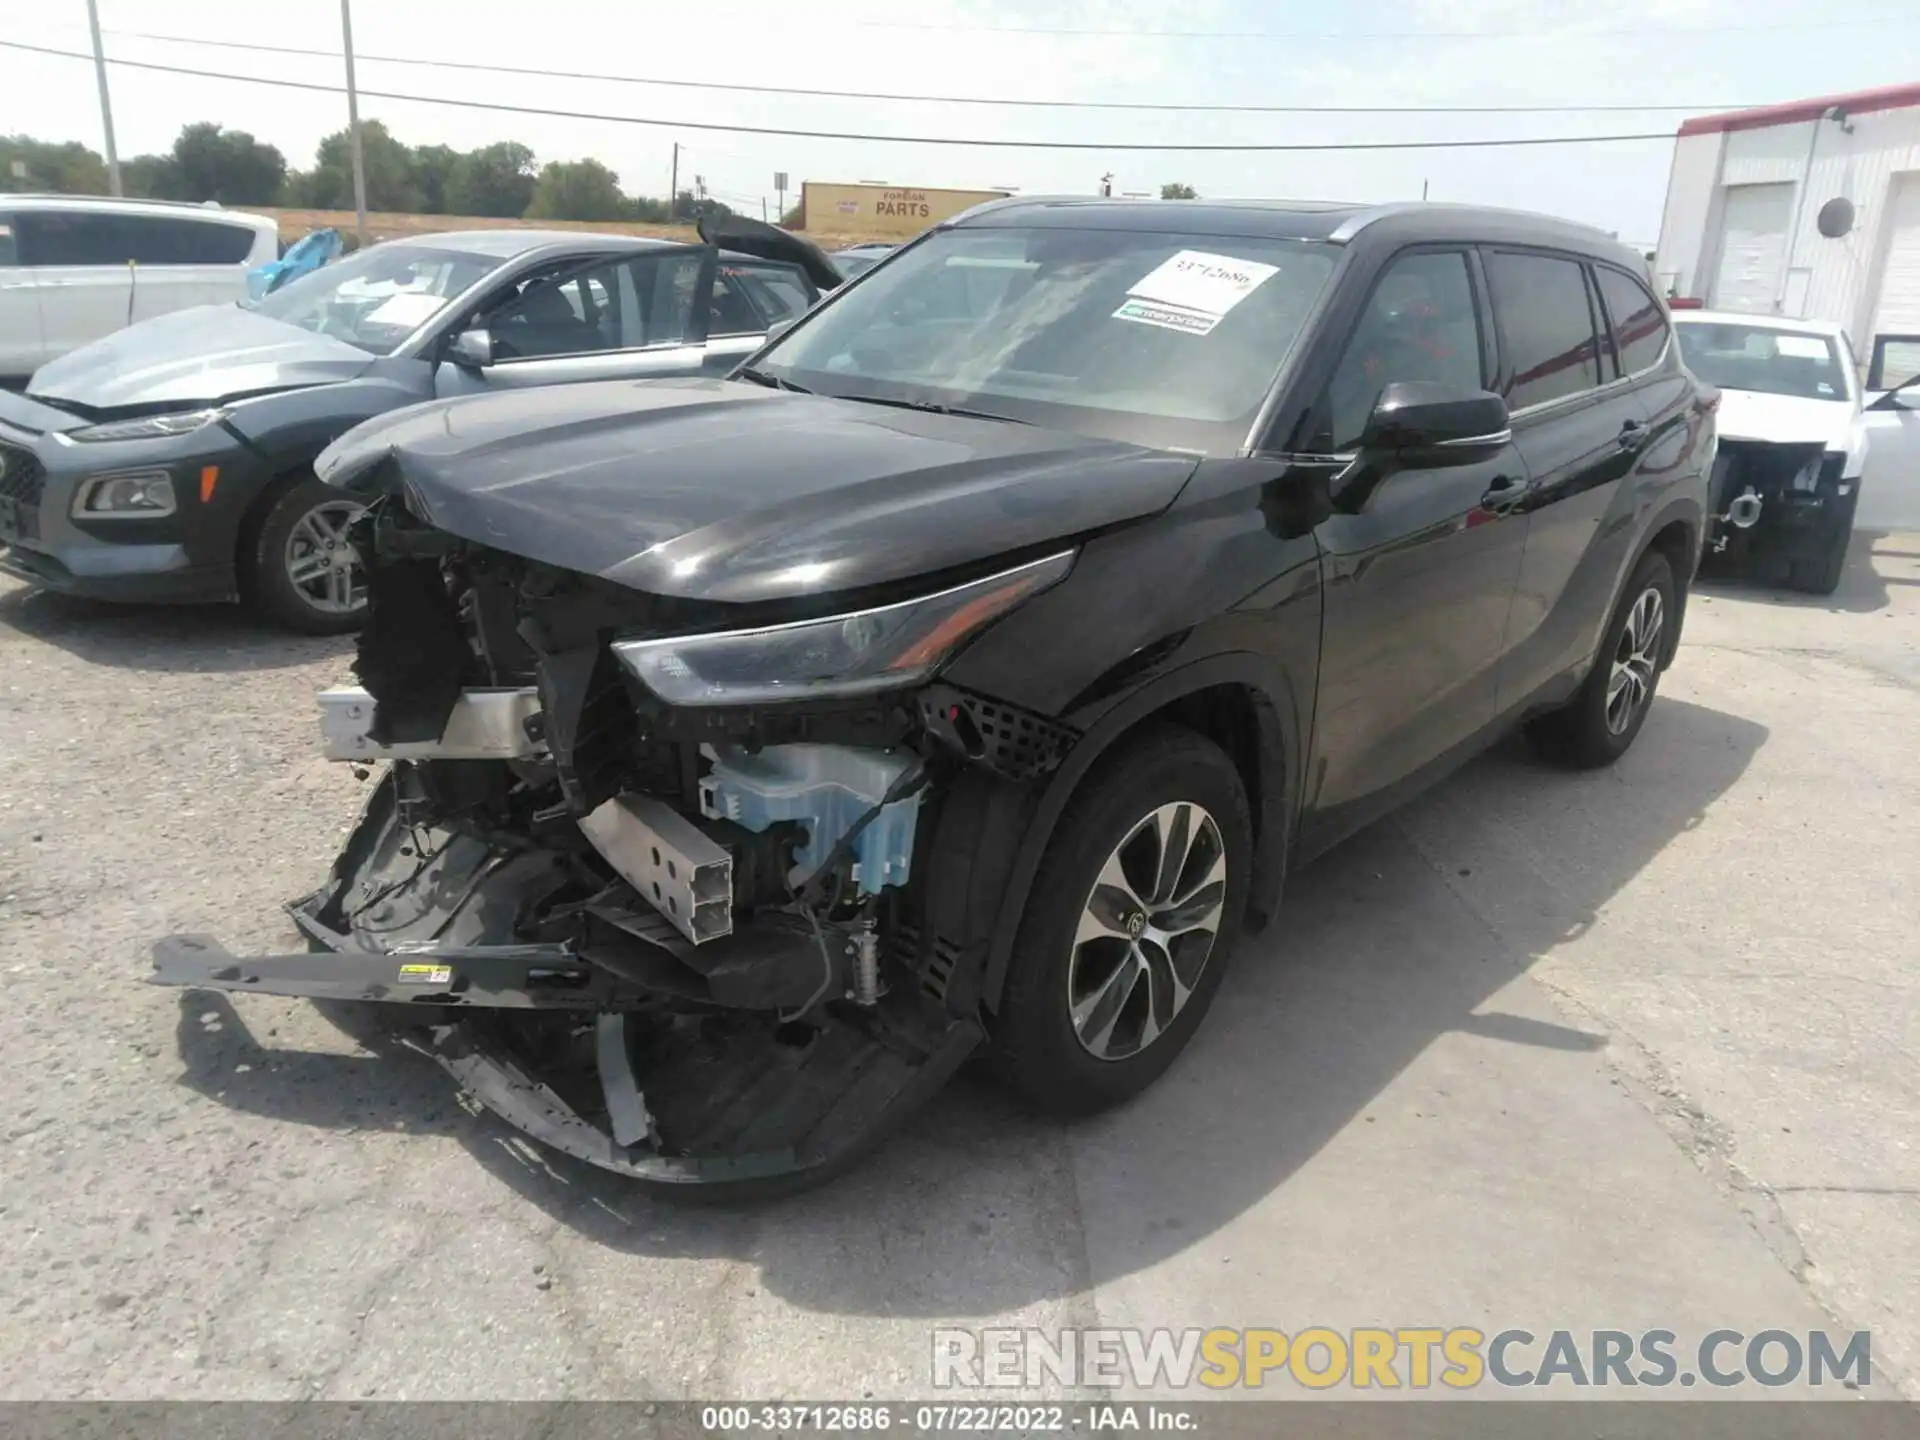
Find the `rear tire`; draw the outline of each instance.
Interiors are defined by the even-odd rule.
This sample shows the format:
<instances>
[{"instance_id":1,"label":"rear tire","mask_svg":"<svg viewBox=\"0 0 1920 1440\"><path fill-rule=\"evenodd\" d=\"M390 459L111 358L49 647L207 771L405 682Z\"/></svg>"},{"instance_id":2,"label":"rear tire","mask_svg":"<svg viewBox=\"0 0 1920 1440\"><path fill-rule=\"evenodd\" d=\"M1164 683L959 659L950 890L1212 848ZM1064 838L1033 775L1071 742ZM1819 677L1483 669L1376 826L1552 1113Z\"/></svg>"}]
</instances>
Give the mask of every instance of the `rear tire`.
<instances>
[{"instance_id":1,"label":"rear tire","mask_svg":"<svg viewBox=\"0 0 1920 1440\"><path fill-rule=\"evenodd\" d=\"M1000 1068L1016 1089L1041 1110L1066 1116L1090 1113L1134 1096L1158 1078L1178 1056L1203 1018L1220 983L1243 915L1252 865L1253 839L1248 803L1235 767L1218 745L1195 733L1168 725L1144 733L1089 774L1060 822L1042 862L1021 924L992 1037Z\"/></svg>"},{"instance_id":2,"label":"rear tire","mask_svg":"<svg viewBox=\"0 0 1920 1440\"><path fill-rule=\"evenodd\" d=\"M341 491L310 476L287 487L266 512L239 556L244 595L260 612L289 629L312 635L340 634L359 629L367 614L364 574L346 541L345 526L363 507Z\"/></svg>"},{"instance_id":3,"label":"rear tire","mask_svg":"<svg viewBox=\"0 0 1920 1440\"><path fill-rule=\"evenodd\" d=\"M1660 552L1649 551L1636 566L1604 634L1594 668L1568 705L1528 723L1527 736L1541 753L1557 763L1581 770L1614 764L1630 748L1650 708L1664 662L1669 626L1677 623L1676 589L1670 564Z\"/></svg>"}]
</instances>

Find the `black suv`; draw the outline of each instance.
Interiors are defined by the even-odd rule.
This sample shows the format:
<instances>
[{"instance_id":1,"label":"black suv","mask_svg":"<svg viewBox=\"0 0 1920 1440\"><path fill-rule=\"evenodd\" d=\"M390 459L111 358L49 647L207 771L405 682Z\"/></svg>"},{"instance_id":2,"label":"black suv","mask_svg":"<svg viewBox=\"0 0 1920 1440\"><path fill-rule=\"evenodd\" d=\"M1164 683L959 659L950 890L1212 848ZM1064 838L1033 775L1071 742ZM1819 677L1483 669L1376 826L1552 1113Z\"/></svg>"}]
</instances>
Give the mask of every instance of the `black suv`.
<instances>
[{"instance_id":1,"label":"black suv","mask_svg":"<svg viewBox=\"0 0 1920 1440\"><path fill-rule=\"evenodd\" d=\"M207 936L173 936L155 948L160 983L389 1003L424 1020L432 1050L483 1101L546 1143L644 1180L783 1184L843 1164L982 1047L1035 1103L1069 1113L1122 1101L1159 1076L1199 1026L1243 924L1274 924L1285 873L1519 724L1569 765L1606 765L1631 745L1675 648L1703 533L1715 394L1688 375L1639 258L1595 230L1524 214L1421 204L1364 209L1023 199L992 203L937 228L814 311L727 378L583 385L429 403L368 422L322 455L318 473L368 507L353 536L372 597L352 687L322 695L327 751L340 760L391 760L327 884L291 908L313 951L238 961Z\"/></svg>"}]
</instances>

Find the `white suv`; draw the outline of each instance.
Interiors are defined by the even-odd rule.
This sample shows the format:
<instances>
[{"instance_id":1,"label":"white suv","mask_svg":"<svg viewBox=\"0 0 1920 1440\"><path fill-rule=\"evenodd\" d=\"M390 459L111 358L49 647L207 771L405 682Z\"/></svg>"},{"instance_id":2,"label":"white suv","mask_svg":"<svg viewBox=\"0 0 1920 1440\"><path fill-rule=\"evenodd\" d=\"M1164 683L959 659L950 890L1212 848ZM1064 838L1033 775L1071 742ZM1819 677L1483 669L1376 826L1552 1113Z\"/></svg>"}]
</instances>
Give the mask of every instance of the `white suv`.
<instances>
[{"instance_id":1,"label":"white suv","mask_svg":"<svg viewBox=\"0 0 1920 1440\"><path fill-rule=\"evenodd\" d=\"M176 202L110 200L83 196L0 195L0 377L26 377L47 361L141 319L202 304L245 299L247 270L278 257L277 223L271 218Z\"/></svg>"}]
</instances>

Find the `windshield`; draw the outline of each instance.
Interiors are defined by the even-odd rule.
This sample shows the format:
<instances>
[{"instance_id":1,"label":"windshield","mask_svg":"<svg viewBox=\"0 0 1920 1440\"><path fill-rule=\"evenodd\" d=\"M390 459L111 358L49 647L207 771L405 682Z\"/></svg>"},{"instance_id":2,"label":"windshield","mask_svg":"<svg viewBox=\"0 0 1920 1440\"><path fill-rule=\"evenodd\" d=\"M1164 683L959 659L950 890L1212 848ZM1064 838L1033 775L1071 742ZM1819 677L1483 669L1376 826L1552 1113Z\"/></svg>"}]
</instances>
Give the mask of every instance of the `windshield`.
<instances>
[{"instance_id":1,"label":"windshield","mask_svg":"<svg viewBox=\"0 0 1920 1440\"><path fill-rule=\"evenodd\" d=\"M1850 381L1838 350L1828 336L1732 323L1682 321L1675 324L1686 365L1698 377L1720 388L1819 400L1842 401L1851 397Z\"/></svg>"},{"instance_id":2,"label":"windshield","mask_svg":"<svg viewBox=\"0 0 1920 1440\"><path fill-rule=\"evenodd\" d=\"M1235 453L1335 265L1334 248L1306 242L1180 233L1054 228L969 228L936 233L900 255L769 350L756 367L776 378L827 395L947 406L1147 445Z\"/></svg>"},{"instance_id":3,"label":"windshield","mask_svg":"<svg viewBox=\"0 0 1920 1440\"><path fill-rule=\"evenodd\" d=\"M388 354L453 298L503 264L498 258L420 245L384 243L374 246L296 280L250 305L257 313L347 343L375 354Z\"/></svg>"}]
</instances>

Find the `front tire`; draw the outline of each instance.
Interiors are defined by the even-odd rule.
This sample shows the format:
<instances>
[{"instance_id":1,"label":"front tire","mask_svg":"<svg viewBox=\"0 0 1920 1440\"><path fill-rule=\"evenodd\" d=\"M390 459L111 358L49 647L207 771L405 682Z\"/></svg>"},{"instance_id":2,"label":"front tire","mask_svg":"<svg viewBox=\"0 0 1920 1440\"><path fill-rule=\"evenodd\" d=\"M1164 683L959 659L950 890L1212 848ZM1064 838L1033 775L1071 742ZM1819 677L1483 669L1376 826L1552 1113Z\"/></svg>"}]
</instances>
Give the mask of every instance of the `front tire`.
<instances>
[{"instance_id":1,"label":"front tire","mask_svg":"<svg viewBox=\"0 0 1920 1440\"><path fill-rule=\"evenodd\" d=\"M1253 837L1246 795L1233 764L1219 747L1199 734L1169 726L1148 732L1102 763L1084 781L1049 844L1020 927L993 1038L1002 1071L1022 1094L1044 1112L1083 1115L1131 1098L1157 1079L1179 1054L1201 1022L1217 990L1242 919L1252 865Z\"/></svg>"},{"instance_id":2,"label":"front tire","mask_svg":"<svg viewBox=\"0 0 1920 1440\"><path fill-rule=\"evenodd\" d=\"M307 634L323 635L345 633L359 628L367 614L366 577L346 537L347 528L364 508L342 492L311 476L288 487L265 514L240 557L245 592L256 608L285 627Z\"/></svg>"},{"instance_id":3,"label":"front tire","mask_svg":"<svg viewBox=\"0 0 1920 1440\"><path fill-rule=\"evenodd\" d=\"M1606 630L1594 668L1568 705L1535 720L1526 727L1530 739L1546 757L1575 769L1597 768L1615 763L1630 748L1650 708L1665 661L1669 625L1677 624L1676 588L1669 562L1658 551L1646 553L1634 570Z\"/></svg>"}]
</instances>

